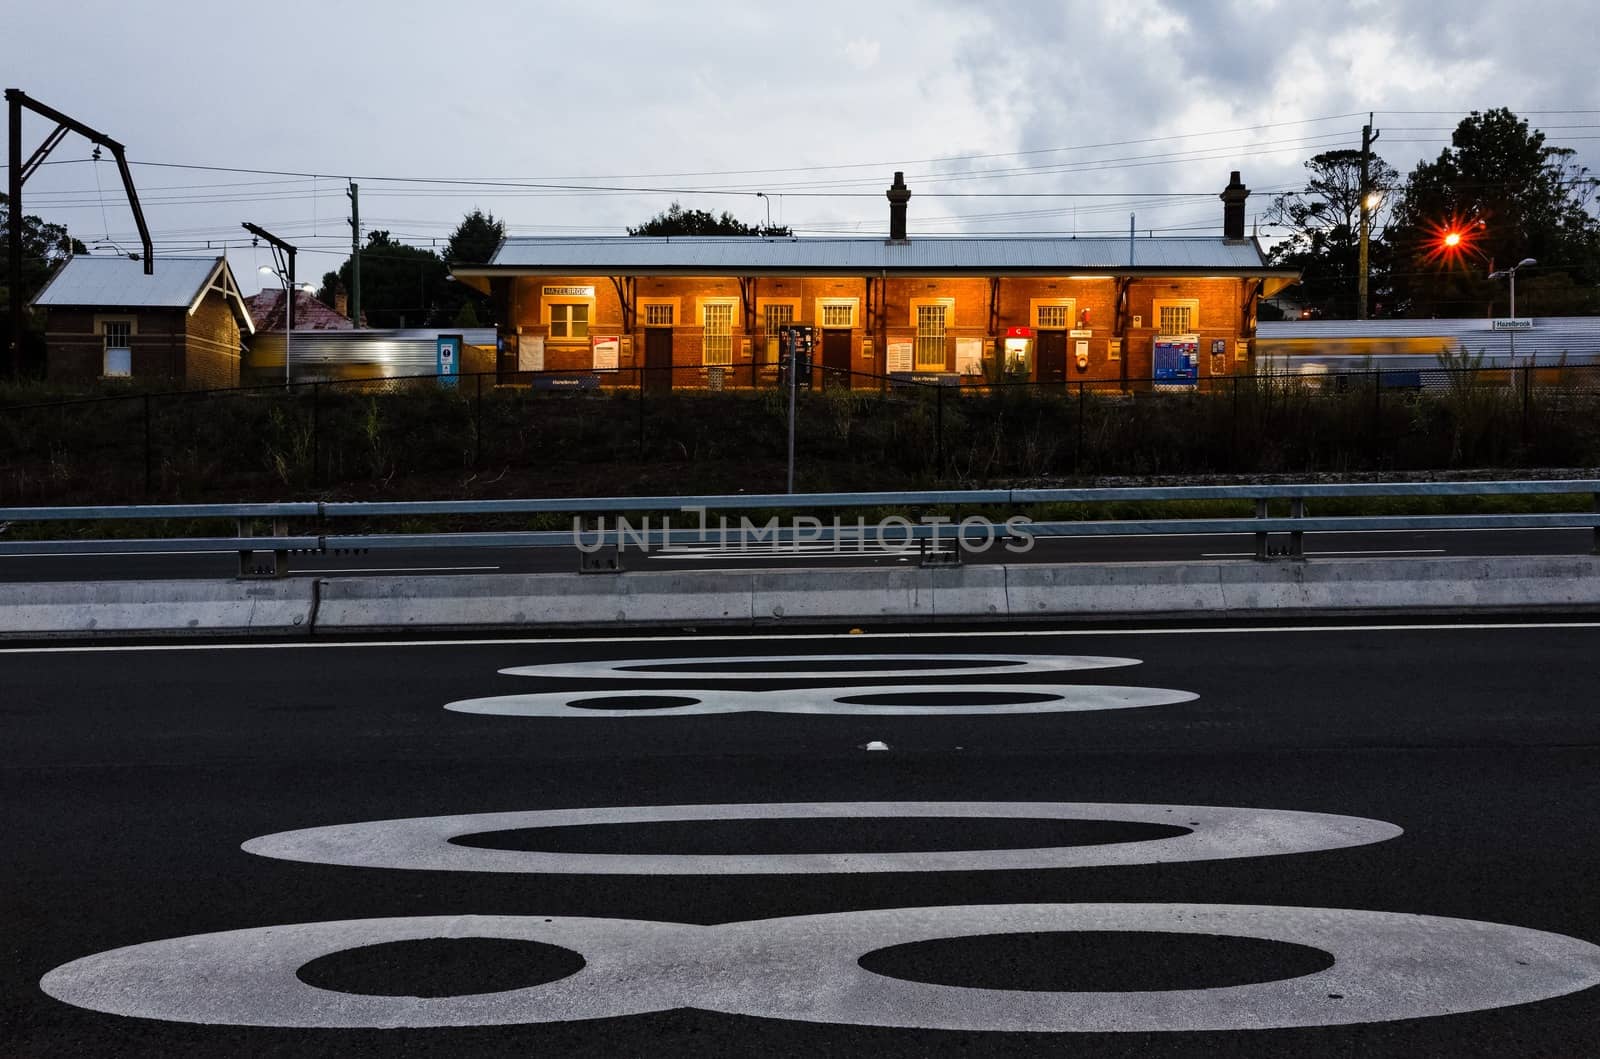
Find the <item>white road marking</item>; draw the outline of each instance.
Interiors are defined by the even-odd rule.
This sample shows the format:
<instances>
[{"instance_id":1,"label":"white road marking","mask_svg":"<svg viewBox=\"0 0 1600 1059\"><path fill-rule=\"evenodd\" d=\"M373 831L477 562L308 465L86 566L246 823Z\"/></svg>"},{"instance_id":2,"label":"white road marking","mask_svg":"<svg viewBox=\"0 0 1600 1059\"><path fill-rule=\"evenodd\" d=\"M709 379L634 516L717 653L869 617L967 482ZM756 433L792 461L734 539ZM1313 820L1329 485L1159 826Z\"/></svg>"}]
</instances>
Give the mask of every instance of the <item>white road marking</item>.
<instances>
[{"instance_id":1,"label":"white road marking","mask_svg":"<svg viewBox=\"0 0 1600 1059\"><path fill-rule=\"evenodd\" d=\"M1374 911L1241 905L1104 903L949 906L840 912L703 926L642 920L523 916L422 916L281 925L176 938L113 950L65 964L42 977L40 989L65 1003L117 1015L191 1023L302 1028L408 1028L551 1023L689 1008L739 1015L847 1025L999 1032L1182 1032L1325 1026L1419 1018L1486 1010L1562 996L1600 983L1600 947L1566 936L1488 922ZM1155 932L1262 939L1310 946L1336 957L1327 970L1288 979L1223 988L1108 992L981 989L910 981L870 972L857 962L872 951L920 941L1042 932ZM522 989L444 997L368 996L325 990L300 981L295 971L315 958L354 948L430 938L504 938L555 945L582 955L583 969L561 979Z\"/></svg>"},{"instance_id":2,"label":"white road marking","mask_svg":"<svg viewBox=\"0 0 1600 1059\"><path fill-rule=\"evenodd\" d=\"M1063 655L966 655L904 654L774 655L578 660L511 667L498 670L503 675L560 679L630 679L644 681L698 680L779 680L880 678L922 676L1012 676L1125 667L1141 664L1137 658ZM783 668L786 663L817 664L819 668L801 670ZM876 669L853 668L863 662L887 663ZM827 663L842 663L836 668L829 668Z\"/></svg>"},{"instance_id":3,"label":"white road marking","mask_svg":"<svg viewBox=\"0 0 1600 1059\"><path fill-rule=\"evenodd\" d=\"M475 566L433 566L377 568L373 567L324 569L320 568L292 571L290 576L313 577L329 574L347 574L398 573L492 571L499 570L500 566L490 565L479 565Z\"/></svg>"},{"instance_id":4,"label":"white road marking","mask_svg":"<svg viewBox=\"0 0 1600 1059\"><path fill-rule=\"evenodd\" d=\"M1403 833L1395 824L1358 817L1274 809L1098 803L1002 802L825 802L617 807L501 812L374 821L288 831L248 840L240 848L263 857L321 864L405 870L626 875L739 875L1016 870L1138 865L1278 855L1344 848L1386 841ZM675 821L927 818L1077 820L1165 824L1190 829L1187 833L1166 838L1079 846L1003 849L777 854L614 854L493 849L458 844L463 836L532 828L583 827Z\"/></svg>"},{"instance_id":5,"label":"white road marking","mask_svg":"<svg viewBox=\"0 0 1600 1059\"><path fill-rule=\"evenodd\" d=\"M641 694L625 690L598 692L569 691L476 698L448 703L444 709L469 714L542 718L605 719L620 720L644 717L694 716L754 712L832 716L878 716L1013 715L1111 710L1174 704L1198 699L1195 693L1172 689L1100 685L988 684L958 684L838 686L758 691L649 689ZM954 704L855 702L851 699L890 696L945 696L967 692L979 695L1012 692L1019 701L1008 703L962 703ZM658 707L606 708L606 699L662 699ZM1051 697L1045 702L1026 701L1040 695ZM672 702L685 698L696 700L688 704Z\"/></svg>"},{"instance_id":6,"label":"white road marking","mask_svg":"<svg viewBox=\"0 0 1600 1059\"><path fill-rule=\"evenodd\" d=\"M1426 549L1380 549L1332 550L1304 551L1305 556L1405 555L1444 554L1446 550L1441 548L1428 548ZM1201 558L1254 558L1255 552L1214 553L1202 553Z\"/></svg>"},{"instance_id":7,"label":"white road marking","mask_svg":"<svg viewBox=\"0 0 1600 1059\"><path fill-rule=\"evenodd\" d=\"M548 646L660 643L763 643L775 640L806 642L875 639L937 639L1140 636L1193 636L1339 633L1348 632L1441 632L1587 630L1600 629L1600 622L1496 622L1194 627L1017 629L1000 626L978 630L922 631L885 631L854 633L755 632L739 634L703 634L664 636L465 638L425 640L328 640L269 643L233 643L33 646L0 648L0 654L68 654L218 651L363 649L384 648Z\"/></svg>"}]
</instances>

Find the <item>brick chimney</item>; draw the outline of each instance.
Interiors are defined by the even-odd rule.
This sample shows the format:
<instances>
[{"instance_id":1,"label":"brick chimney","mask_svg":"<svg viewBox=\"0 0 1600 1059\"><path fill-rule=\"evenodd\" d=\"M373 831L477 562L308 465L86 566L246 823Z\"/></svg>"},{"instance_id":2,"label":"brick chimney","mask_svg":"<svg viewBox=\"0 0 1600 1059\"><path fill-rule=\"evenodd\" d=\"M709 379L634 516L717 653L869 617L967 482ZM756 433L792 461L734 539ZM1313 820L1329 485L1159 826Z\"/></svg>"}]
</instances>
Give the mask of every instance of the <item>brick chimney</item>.
<instances>
[{"instance_id":1,"label":"brick chimney","mask_svg":"<svg viewBox=\"0 0 1600 1059\"><path fill-rule=\"evenodd\" d=\"M890 243L904 243L908 241L906 220L907 204L912 194L903 181L903 172L897 171L894 175L894 184L887 190L886 195L890 204Z\"/></svg>"},{"instance_id":2,"label":"brick chimney","mask_svg":"<svg viewBox=\"0 0 1600 1059\"><path fill-rule=\"evenodd\" d=\"M1243 240L1245 236L1245 202L1249 194L1249 189L1242 184L1239 171L1232 171L1229 185L1223 191L1220 196L1224 204L1224 238L1228 240Z\"/></svg>"},{"instance_id":3,"label":"brick chimney","mask_svg":"<svg viewBox=\"0 0 1600 1059\"><path fill-rule=\"evenodd\" d=\"M334 290L334 308L337 315L344 317L349 317L348 300L348 294L342 283L336 283Z\"/></svg>"}]
</instances>

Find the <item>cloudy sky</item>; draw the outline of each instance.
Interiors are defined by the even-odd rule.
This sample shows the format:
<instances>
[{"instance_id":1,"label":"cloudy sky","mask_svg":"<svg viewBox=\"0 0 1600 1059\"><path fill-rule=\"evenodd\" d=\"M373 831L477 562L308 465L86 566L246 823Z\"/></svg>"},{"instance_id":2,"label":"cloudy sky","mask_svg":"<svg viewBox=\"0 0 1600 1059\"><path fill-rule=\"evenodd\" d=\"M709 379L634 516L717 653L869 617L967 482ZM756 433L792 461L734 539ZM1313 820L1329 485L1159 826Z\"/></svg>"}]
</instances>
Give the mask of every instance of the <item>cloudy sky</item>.
<instances>
[{"instance_id":1,"label":"cloudy sky","mask_svg":"<svg viewBox=\"0 0 1600 1059\"><path fill-rule=\"evenodd\" d=\"M254 290L269 254L252 247L239 222L253 221L301 246L301 277L316 280L348 253L346 179L360 181L363 229L383 228L416 245L438 245L473 206L494 212L513 234L619 234L673 202L791 226L801 235L886 232L884 189L897 168L912 187L910 234L1126 232L1132 212L1141 232L1206 234L1220 231L1219 191L1236 168L1252 188L1251 221L1266 210L1271 193L1296 186L1312 153L1358 145L1366 111L1377 111L1378 153L1403 173L1440 150L1466 111L1507 105L1600 171L1600 82L1593 76L1592 17L1584 0L1511 4L1425 0L1308 4L1286 0L1040 0L730 3L611 0L606 3L332 0L237 5L215 0L18 0L9 6L0 62L4 82L125 142L159 255L226 247L243 286ZM25 187L24 210L64 224L99 253L138 245L114 165L72 135ZM25 155L51 130L31 115L24 125Z\"/></svg>"}]
</instances>

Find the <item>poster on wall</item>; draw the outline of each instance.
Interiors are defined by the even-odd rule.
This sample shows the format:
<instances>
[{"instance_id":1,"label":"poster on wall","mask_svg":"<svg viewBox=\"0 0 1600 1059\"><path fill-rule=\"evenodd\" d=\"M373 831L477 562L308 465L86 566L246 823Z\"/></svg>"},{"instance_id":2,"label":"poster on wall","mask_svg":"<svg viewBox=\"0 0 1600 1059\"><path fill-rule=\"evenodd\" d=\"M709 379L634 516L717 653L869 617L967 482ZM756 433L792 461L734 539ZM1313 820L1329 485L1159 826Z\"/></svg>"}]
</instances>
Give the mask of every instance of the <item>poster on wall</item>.
<instances>
[{"instance_id":1,"label":"poster on wall","mask_svg":"<svg viewBox=\"0 0 1600 1059\"><path fill-rule=\"evenodd\" d=\"M956 353L957 373L964 375L976 376L983 374L983 352L986 341L982 338L956 338Z\"/></svg>"},{"instance_id":2,"label":"poster on wall","mask_svg":"<svg viewBox=\"0 0 1600 1059\"><path fill-rule=\"evenodd\" d=\"M545 370L545 336L533 335L519 337L518 358L518 370L528 372L541 372Z\"/></svg>"},{"instance_id":3,"label":"poster on wall","mask_svg":"<svg viewBox=\"0 0 1600 1059\"><path fill-rule=\"evenodd\" d=\"M863 337L861 344L861 356L863 360L872 361L874 354L874 345L872 337Z\"/></svg>"},{"instance_id":4,"label":"poster on wall","mask_svg":"<svg viewBox=\"0 0 1600 1059\"><path fill-rule=\"evenodd\" d=\"M910 372L914 370L913 353L914 343L908 342L890 342L886 343L887 363L887 369L888 373L903 372Z\"/></svg>"},{"instance_id":5,"label":"poster on wall","mask_svg":"<svg viewBox=\"0 0 1600 1059\"><path fill-rule=\"evenodd\" d=\"M592 338L593 346L593 371L617 371L619 364L621 340L619 336L596 336Z\"/></svg>"}]
</instances>

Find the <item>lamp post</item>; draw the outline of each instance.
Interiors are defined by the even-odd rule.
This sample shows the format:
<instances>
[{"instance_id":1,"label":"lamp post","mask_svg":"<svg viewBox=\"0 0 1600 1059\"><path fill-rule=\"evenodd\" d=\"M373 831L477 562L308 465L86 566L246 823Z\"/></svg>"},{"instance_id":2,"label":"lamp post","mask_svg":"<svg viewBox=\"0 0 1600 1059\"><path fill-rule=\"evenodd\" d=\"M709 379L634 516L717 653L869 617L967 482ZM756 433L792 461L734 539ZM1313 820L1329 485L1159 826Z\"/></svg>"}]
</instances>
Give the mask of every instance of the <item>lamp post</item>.
<instances>
[{"instance_id":1,"label":"lamp post","mask_svg":"<svg viewBox=\"0 0 1600 1059\"><path fill-rule=\"evenodd\" d=\"M1487 278L1492 279L1507 278L1509 282L1510 316L1513 323L1509 332L1510 338L1510 353L1513 363L1515 358L1516 309L1515 304L1515 279L1517 271L1523 267L1537 265L1537 260L1530 258L1524 258L1515 265L1508 269L1491 272Z\"/></svg>"},{"instance_id":2,"label":"lamp post","mask_svg":"<svg viewBox=\"0 0 1600 1059\"><path fill-rule=\"evenodd\" d=\"M285 384L287 389L290 384L290 343L292 334L295 281L295 271L296 247L255 224L245 222L241 225L257 239L265 239L271 245L274 259L281 267L275 270L262 265L259 271L266 274L277 274L284 286L286 296L285 339Z\"/></svg>"},{"instance_id":3,"label":"lamp post","mask_svg":"<svg viewBox=\"0 0 1600 1059\"><path fill-rule=\"evenodd\" d=\"M284 288L285 296L285 385L289 387L291 379L291 349L294 301L299 291L309 291L313 288L308 284L295 282L291 273L279 270L263 265L258 270L261 274L276 277Z\"/></svg>"}]
</instances>

